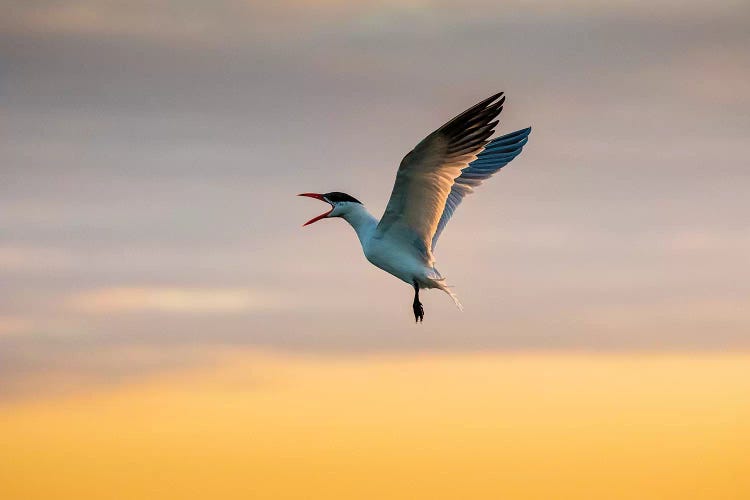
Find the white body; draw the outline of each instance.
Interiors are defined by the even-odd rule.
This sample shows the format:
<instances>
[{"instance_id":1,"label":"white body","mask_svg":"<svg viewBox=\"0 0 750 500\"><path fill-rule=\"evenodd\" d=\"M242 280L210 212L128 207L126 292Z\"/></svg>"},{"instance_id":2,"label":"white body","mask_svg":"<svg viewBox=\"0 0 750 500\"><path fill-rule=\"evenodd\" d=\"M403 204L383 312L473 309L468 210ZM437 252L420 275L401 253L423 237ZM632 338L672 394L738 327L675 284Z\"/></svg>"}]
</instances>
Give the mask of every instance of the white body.
<instances>
[{"instance_id":1,"label":"white body","mask_svg":"<svg viewBox=\"0 0 750 500\"><path fill-rule=\"evenodd\" d=\"M393 232L382 234L377 230L378 221L363 205L356 203L341 203L333 210L353 227L358 237L365 256L370 263L396 277L408 284L413 286L415 282L422 289L438 288L448 293L460 309L461 305L456 296L452 293L439 273L434 267L434 263L427 260L426 255L407 239L401 238Z\"/></svg>"}]
</instances>

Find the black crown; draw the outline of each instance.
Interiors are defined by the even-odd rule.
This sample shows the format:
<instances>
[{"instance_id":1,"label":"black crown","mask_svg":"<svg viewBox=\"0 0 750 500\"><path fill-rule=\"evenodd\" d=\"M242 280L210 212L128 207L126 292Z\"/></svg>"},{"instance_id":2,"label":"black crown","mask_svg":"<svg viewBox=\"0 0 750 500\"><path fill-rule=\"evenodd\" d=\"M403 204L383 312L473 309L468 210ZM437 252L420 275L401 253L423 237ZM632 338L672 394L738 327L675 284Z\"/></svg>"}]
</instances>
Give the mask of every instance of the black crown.
<instances>
[{"instance_id":1,"label":"black crown","mask_svg":"<svg viewBox=\"0 0 750 500\"><path fill-rule=\"evenodd\" d=\"M326 199L333 203L342 202L352 202L361 204L361 202L353 197L345 193L341 192L330 192L323 195Z\"/></svg>"}]
</instances>

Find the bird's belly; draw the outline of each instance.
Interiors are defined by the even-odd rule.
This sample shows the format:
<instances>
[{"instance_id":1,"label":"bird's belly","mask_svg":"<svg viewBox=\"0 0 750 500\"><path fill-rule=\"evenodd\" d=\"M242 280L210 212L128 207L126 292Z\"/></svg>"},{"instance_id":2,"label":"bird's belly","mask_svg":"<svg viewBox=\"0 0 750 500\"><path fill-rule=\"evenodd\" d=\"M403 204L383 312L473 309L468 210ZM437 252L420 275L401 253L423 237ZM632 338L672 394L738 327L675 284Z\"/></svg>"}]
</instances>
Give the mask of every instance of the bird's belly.
<instances>
[{"instance_id":1,"label":"bird's belly","mask_svg":"<svg viewBox=\"0 0 750 500\"><path fill-rule=\"evenodd\" d=\"M419 258L402 249L383 244L376 242L372 242L365 250L365 255L369 262L381 269L389 273L407 283L412 284L415 279L420 280L425 275L427 268Z\"/></svg>"}]
</instances>

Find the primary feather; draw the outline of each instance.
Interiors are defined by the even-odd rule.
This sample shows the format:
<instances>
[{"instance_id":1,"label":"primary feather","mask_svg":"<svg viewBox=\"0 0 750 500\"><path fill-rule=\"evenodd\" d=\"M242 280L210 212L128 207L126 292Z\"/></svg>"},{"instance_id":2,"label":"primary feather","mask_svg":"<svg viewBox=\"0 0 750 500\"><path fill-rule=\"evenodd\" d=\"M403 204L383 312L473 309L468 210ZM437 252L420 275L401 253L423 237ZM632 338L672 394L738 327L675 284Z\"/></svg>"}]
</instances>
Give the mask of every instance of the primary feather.
<instances>
[{"instance_id":1,"label":"primary feather","mask_svg":"<svg viewBox=\"0 0 750 500\"><path fill-rule=\"evenodd\" d=\"M428 266L433 266L432 242L448 198L455 181L470 162L476 159L478 154L487 143L487 139L494 133L494 127L499 123L495 119L501 112L505 98L501 92L484 100L460 114L429 135L404 157L399 167L393 190L384 214L376 229L376 238L391 239L417 248Z\"/></svg>"},{"instance_id":2,"label":"primary feather","mask_svg":"<svg viewBox=\"0 0 750 500\"><path fill-rule=\"evenodd\" d=\"M445 203L443 211L432 239L431 246L433 251L442 232L458 206L466 195L472 193L474 189L505 166L520 153L527 142L531 131L530 127L494 139L488 143L474 161L461 171L461 175L455 179Z\"/></svg>"}]
</instances>

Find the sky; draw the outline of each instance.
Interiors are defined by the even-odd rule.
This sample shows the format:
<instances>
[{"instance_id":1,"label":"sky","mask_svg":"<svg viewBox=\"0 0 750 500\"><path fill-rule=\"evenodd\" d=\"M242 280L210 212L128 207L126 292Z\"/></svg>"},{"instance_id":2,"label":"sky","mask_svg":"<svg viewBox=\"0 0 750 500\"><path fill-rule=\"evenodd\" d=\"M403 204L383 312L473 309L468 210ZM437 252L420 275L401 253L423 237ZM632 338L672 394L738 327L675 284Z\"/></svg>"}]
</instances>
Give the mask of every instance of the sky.
<instances>
[{"instance_id":1,"label":"sky","mask_svg":"<svg viewBox=\"0 0 750 500\"><path fill-rule=\"evenodd\" d=\"M365 368L425 359L444 382L452 369L487 355L496 361L492 373L504 377L506 355L525 353L527 373L536 373L541 355L578 367L597 381L590 398L607 391L607 372L598 361L625 358L636 365L652 361L668 372L673 355L687 361L681 372L691 379L705 377L710 388L748 389L732 376L714 373L703 361L726 359L726 368L746 361L750 327L749 135L750 9L744 1L483 1L218 1L0 0L0 277L0 406L17 425L56 419L65 408L90 408L78 399L87 394L99 409L130 397L142 409L156 390L190 406L181 385L225 361L239 371L292 370L301 360L327 384L343 362L355 379ZM462 204L441 238L436 261L466 308L460 313L440 291L424 293L425 324L413 325L410 287L366 263L353 231L340 219L300 227L325 207L296 193L344 191L361 200L377 217L383 212L400 159L427 134L459 112L499 90L507 93L498 133L534 127L524 152ZM722 415L747 415L734 399L714 401L700 388L676 404L715 404ZM246 382L217 375L207 393L242 397ZM649 393L633 393L632 405L645 408L655 400ZM132 415L111 412L111 428L122 428ZM454 385L432 392L452 401L462 391ZM377 383L377 395L397 389L397 381ZM561 383L576 393L579 381L562 377ZM524 399L516 392L507 401L516 405ZM281 413L294 399L273 405Z\"/></svg>"},{"instance_id":2,"label":"sky","mask_svg":"<svg viewBox=\"0 0 750 500\"><path fill-rule=\"evenodd\" d=\"M0 490L5 498L29 500L50 498L185 499L191 498L326 499L456 499L713 499L742 500L748 497L747 450L750 445L750 360L747 355L658 356L490 353L473 355L442 354L425 357L397 355L331 359L306 355L230 353L223 355L220 365L129 384L121 390L82 394L60 400L18 405L0 414Z\"/></svg>"}]
</instances>

